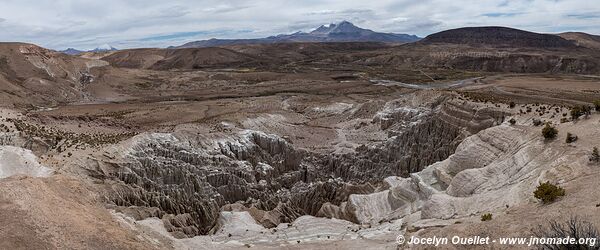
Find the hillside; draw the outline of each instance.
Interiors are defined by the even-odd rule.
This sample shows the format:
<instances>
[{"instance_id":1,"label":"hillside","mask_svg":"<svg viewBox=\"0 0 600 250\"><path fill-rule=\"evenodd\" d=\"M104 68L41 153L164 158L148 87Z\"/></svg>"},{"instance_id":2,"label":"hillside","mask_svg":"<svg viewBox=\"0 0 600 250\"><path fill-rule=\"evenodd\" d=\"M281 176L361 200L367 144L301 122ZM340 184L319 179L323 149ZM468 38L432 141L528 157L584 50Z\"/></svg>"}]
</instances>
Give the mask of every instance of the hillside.
<instances>
[{"instance_id":1,"label":"hillside","mask_svg":"<svg viewBox=\"0 0 600 250\"><path fill-rule=\"evenodd\" d=\"M90 74L90 68L107 64L97 60L90 60L71 56L43 48L35 45L23 43L0 43L0 102L16 105L24 104L45 105L82 100L84 97L80 90L94 78Z\"/></svg>"},{"instance_id":2,"label":"hillside","mask_svg":"<svg viewBox=\"0 0 600 250\"><path fill-rule=\"evenodd\" d=\"M519 48L519 47L542 48L572 48L577 46L574 43L555 35L535 33L506 27L468 27L448 30L429 35L419 42L426 44L442 43L451 44L458 44L482 46L507 47Z\"/></svg>"},{"instance_id":3,"label":"hillside","mask_svg":"<svg viewBox=\"0 0 600 250\"><path fill-rule=\"evenodd\" d=\"M563 33L559 34L559 36L565 39L575 42L577 45L593 49L600 49L600 36L594 35L589 34L581 32L565 32L567 33Z\"/></svg>"},{"instance_id":4,"label":"hillside","mask_svg":"<svg viewBox=\"0 0 600 250\"><path fill-rule=\"evenodd\" d=\"M197 69L205 67L224 66L230 66L243 64L253 61L251 57L228 49L220 48L191 48L187 49L141 49L125 50L114 53L107 56L101 59L109 62L113 65L118 67L133 68L140 68L164 70L171 69Z\"/></svg>"}]
</instances>

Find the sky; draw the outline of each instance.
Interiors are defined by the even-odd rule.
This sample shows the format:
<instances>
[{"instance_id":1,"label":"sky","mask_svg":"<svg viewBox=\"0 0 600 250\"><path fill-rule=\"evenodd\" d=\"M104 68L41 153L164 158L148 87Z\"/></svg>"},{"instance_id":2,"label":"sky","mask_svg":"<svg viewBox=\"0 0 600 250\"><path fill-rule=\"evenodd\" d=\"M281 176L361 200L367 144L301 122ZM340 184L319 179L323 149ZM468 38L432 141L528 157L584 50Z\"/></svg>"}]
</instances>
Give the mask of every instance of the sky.
<instances>
[{"instance_id":1,"label":"sky","mask_svg":"<svg viewBox=\"0 0 600 250\"><path fill-rule=\"evenodd\" d=\"M244 1L240 0L78 0L0 0L0 42L29 42L48 48L60 50L70 47L87 50L108 44L120 49L142 47L164 47L182 44L191 41L214 38L256 38L299 31L309 31L323 24L334 23L347 20L360 27L385 32L414 34L423 37L429 34L448 29L469 26L507 26L536 32L553 33L577 31L600 35L600 3L596 0L371 0L330 0L326 1L306 0L285 1L263 0Z\"/></svg>"}]
</instances>

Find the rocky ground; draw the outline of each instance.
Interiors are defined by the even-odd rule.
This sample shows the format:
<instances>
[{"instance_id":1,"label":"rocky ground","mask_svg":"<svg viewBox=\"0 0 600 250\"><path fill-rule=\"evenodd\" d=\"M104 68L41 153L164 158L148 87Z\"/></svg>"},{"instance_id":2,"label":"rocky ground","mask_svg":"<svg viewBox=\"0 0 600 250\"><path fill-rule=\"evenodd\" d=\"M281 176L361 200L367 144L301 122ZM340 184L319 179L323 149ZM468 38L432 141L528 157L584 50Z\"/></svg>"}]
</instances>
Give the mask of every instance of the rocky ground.
<instances>
[{"instance_id":1,"label":"rocky ground","mask_svg":"<svg viewBox=\"0 0 600 250\"><path fill-rule=\"evenodd\" d=\"M0 194L1 248L152 249L308 248L313 249L397 249L411 246L396 244L396 236L451 236L455 235L530 236L533 228L551 218L566 218L573 213L599 225L596 185L600 167L587 160L600 135L600 116L596 111L575 121L569 118L571 108L600 99L600 78L581 74L525 74L480 72L460 74L466 78L437 80L431 83L407 82L372 71L361 71L365 65L359 60L349 71L308 68L324 58L297 66L303 72L290 72L262 64L250 70L243 55L223 56L225 52L210 50L202 63L212 65L207 68L176 64L177 60L160 60L182 53L164 51L113 53L103 60L99 57L72 59L31 45L5 44L0 49L8 59L2 69L2 107L0 113ZM547 180L566 188L566 196L546 206L532 196L536 185ZM336 56L354 50L352 57L365 57L388 47L348 45L329 53ZM560 132L555 140L545 140L540 133L544 122L552 122ZM229 48L227 54L263 50L262 46ZM300 54L284 60L287 64L314 55ZM579 136L577 142L565 143L566 132ZM493 221L481 222L480 215L491 212ZM60 87L34 88L33 81ZM520 246L493 246L500 249Z\"/></svg>"}]
</instances>

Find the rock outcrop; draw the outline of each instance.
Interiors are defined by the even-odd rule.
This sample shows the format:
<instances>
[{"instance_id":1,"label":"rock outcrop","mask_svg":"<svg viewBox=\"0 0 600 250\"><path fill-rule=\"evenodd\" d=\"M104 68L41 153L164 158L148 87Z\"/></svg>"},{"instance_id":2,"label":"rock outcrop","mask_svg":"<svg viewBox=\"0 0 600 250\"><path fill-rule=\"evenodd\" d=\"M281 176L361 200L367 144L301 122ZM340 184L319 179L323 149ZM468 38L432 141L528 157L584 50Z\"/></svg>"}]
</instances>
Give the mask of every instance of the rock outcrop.
<instances>
[{"instance_id":1,"label":"rock outcrop","mask_svg":"<svg viewBox=\"0 0 600 250\"><path fill-rule=\"evenodd\" d=\"M37 157L29 150L17 147L9 146L0 146L0 178L4 178L16 175L24 175L34 177L45 177L50 176L53 172L51 169L41 165L38 161Z\"/></svg>"}]
</instances>

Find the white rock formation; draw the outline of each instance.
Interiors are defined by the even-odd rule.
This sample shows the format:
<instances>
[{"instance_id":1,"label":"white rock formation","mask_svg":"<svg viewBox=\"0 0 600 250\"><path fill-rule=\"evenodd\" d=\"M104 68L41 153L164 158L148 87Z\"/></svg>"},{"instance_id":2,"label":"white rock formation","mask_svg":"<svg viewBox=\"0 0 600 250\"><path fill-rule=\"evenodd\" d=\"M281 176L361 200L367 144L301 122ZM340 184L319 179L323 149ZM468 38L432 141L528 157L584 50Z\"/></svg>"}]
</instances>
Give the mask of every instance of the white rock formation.
<instances>
[{"instance_id":1,"label":"white rock formation","mask_svg":"<svg viewBox=\"0 0 600 250\"><path fill-rule=\"evenodd\" d=\"M249 212L245 211L241 212L223 211L220 215L218 223L220 232L227 232L224 234L229 234L237 236L248 234L254 234L266 231L266 229L255 221Z\"/></svg>"},{"instance_id":2,"label":"white rock formation","mask_svg":"<svg viewBox=\"0 0 600 250\"><path fill-rule=\"evenodd\" d=\"M384 180L384 191L363 195L354 194L349 197L347 204L343 204L338 207L330 204L322 210L326 216L341 218L352 219L361 224L377 225L382 222L400 218L419 213L420 220L440 219L445 220L460 218L503 209L530 201L535 202L531 194L540 181L551 181L557 183L563 182L565 178L571 178L582 175L587 163L586 157L574 147L565 145L558 139L554 141L545 141L541 136L539 127L501 125L487 129L467 138L460 144L455 153L446 160L432 164L420 172L412 174L410 178L389 177Z\"/></svg>"},{"instance_id":3,"label":"white rock formation","mask_svg":"<svg viewBox=\"0 0 600 250\"><path fill-rule=\"evenodd\" d=\"M53 171L50 169L41 165L38 161L37 157L29 150L17 147L9 146L0 146L0 178L4 178L9 177L15 175L24 175L34 177L46 177L51 175Z\"/></svg>"}]
</instances>

